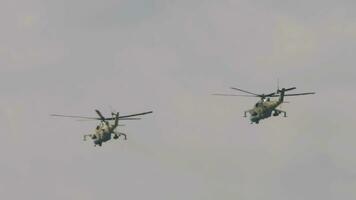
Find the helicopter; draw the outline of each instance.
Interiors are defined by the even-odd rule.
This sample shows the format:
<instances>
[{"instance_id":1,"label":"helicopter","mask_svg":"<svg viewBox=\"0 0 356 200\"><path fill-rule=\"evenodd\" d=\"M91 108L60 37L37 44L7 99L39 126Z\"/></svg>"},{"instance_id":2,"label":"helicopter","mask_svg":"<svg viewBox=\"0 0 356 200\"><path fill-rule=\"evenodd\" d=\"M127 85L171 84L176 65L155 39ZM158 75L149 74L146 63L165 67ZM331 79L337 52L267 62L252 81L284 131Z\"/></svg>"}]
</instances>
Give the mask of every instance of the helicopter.
<instances>
[{"instance_id":1,"label":"helicopter","mask_svg":"<svg viewBox=\"0 0 356 200\"><path fill-rule=\"evenodd\" d=\"M119 115L119 112L114 113L113 111L111 114L112 116L108 118L104 117L99 110L95 110L95 111L99 117L87 117L81 116L65 115L53 114L50 116L58 117L79 118L79 119L88 120L100 120L100 123L97 125L93 134L87 134L83 136L83 140L86 141L88 137L92 139L94 143L94 146L99 145L97 146L102 146L102 143L109 141L112 138L116 140L117 138L118 140L120 136L124 136L124 140L127 140L127 136L125 133L119 132L115 130L118 126L124 126L119 124L119 120L140 120L140 118L131 118L134 117L149 114L154 112L150 111L141 113L133 114L122 116Z\"/></svg>"},{"instance_id":2,"label":"helicopter","mask_svg":"<svg viewBox=\"0 0 356 200\"><path fill-rule=\"evenodd\" d=\"M286 94L287 91L290 91L296 89L296 87L286 88L279 89L279 87L277 88L277 92L273 92L268 94L258 94L254 93L234 87L229 88L235 90L246 93L249 95L229 94L214 94L212 95L223 96L231 96L254 97L259 97L260 99L254 106L251 110L244 111L244 117L247 117L247 113L251 114L250 115L250 122L251 124L256 123L254 124L259 124L259 121L268 118L272 116L279 116L282 112L284 117L287 117L287 112L276 108L279 106L283 103L287 103L288 102L284 101L284 97L289 96L295 96L308 95L315 94L315 92L309 92L289 94ZM272 97L278 97L278 100L273 100L269 99Z\"/></svg>"}]
</instances>

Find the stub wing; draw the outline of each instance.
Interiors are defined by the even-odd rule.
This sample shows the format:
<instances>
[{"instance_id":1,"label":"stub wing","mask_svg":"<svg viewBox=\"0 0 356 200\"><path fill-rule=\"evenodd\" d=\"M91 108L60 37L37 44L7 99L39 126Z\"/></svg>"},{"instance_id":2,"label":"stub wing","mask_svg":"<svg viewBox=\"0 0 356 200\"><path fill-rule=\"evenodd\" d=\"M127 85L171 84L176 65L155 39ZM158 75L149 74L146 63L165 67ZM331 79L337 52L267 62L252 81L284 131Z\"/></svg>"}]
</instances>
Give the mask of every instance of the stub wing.
<instances>
[{"instance_id":1,"label":"stub wing","mask_svg":"<svg viewBox=\"0 0 356 200\"><path fill-rule=\"evenodd\" d=\"M273 115L276 116L277 116L281 113L283 113L283 116L286 117L287 117L286 113L287 112L282 110L276 109L274 109L275 114Z\"/></svg>"}]
</instances>

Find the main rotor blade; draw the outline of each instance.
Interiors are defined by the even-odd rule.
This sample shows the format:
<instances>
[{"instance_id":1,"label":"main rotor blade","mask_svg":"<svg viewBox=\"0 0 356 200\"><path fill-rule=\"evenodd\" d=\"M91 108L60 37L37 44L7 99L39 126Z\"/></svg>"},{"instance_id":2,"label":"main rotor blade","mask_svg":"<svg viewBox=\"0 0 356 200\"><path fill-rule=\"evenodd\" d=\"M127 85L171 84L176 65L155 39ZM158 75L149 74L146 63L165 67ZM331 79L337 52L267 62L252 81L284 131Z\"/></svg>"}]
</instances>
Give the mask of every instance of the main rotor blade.
<instances>
[{"instance_id":1,"label":"main rotor blade","mask_svg":"<svg viewBox=\"0 0 356 200\"><path fill-rule=\"evenodd\" d=\"M228 94L213 94L211 95L218 96L233 96L248 97L257 97L259 96L251 95L242 95Z\"/></svg>"},{"instance_id":2,"label":"main rotor blade","mask_svg":"<svg viewBox=\"0 0 356 200\"><path fill-rule=\"evenodd\" d=\"M75 121L82 122L91 122L95 120L96 121L97 120L101 120L99 119L78 119Z\"/></svg>"},{"instance_id":3,"label":"main rotor blade","mask_svg":"<svg viewBox=\"0 0 356 200\"><path fill-rule=\"evenodd\" d=\"M60 117L74 118L87 119L96 120L100 120L99 118L91 117L80 116L70 115L62 115L56 114L52 114L49 116Z\"/></svg>"},{"instance_id":4,"label":"main rotor blade","mask_svg":"<svg viewBox=\"0 0 356 200\"><path fill-rule=\"evenodd\" d=\"M131 117L136 116L144 115L153 113L153 111L148 111L150 112L146 112L134 114L123 116L119 116L119 119L122 120L122 119Z\"/></svg>"},{"instance_id":5,"label":"main rotor blade","mask_svg":"<svg viewBox=\"0 0 356 200\"><path fill-rule=\"evenodd\" d=\"M295 96L308 95L315 94L315 92L307 92L306 93L302 93L288 94L283 95L285 96Z\"/></svg>"},{"instance_id":6,"label":"main rotor blade","mask_svg":"<svg viewBox=\"0 0 356 200\"><path fill-rule=\"evenodd\" d=\"M101 111L95 110L100 117L101 118L93 117L89 117L73 115L68 115L52 114L49 116L58 117L75 118L81 119L92 120L103 120L101 121L110 120L115 120L115 117L107 118L103 117L103 115L99 112ZM139 120L142 118L129 118L131 117L143 115L149 114L154 112L153 111L149 111L149 112L140 113L129 115L123 116L119 116L119 119L122 120Z\"/></svg>"},{"instance_id":7,"label":"main rotor blade","mask_svg":"<svg viewBox=\"0 0 356 200\"><path fill-rule=\"evenodd\" d=\"M294 87L290 88L284 89L284 91L288 91L296 89L296 87Z\"/></svg>"},{"instance_id":8,"label":"main rotor blade","mask_svg":"<svg viewBox=\"0 0 356 200\"><path fill-rule=\"evenodd\" d=\"M265 97L274 97L275 96L275 92L272 93L264 95L260 95L260 96Z\"/></svg>"},{"instance_id":9,"label":"main rotor blade","mask_svg":"<svg viewBox=\"0 0 356 200\"><path fill-rule=\"evenodd\" d=\"M121 119L120 117L120 121L123 120L139 120L142 118L123 118ZM114 120L117 118L105 118L105 120L108 120L106 121L110 120Z\"/></svg>"},{"instance_id":10,"label":"main rotor blade","mask_svg":"<svg viewBox=\"0 0 356 200\"><path fill-rule=\"evenodd\" d=\"M256 96L260 96L261 95L257 94L247 91L237 88L233 87L229 88L235 90L236 90L246 93L251 94Z\"/></svg>"},{"instance_id":11,"label":"main rotor blade","mask_svg":"<svg viewBox=\"0 0 356 200\"><path fill-rule=\"evenodd\" d=\"M95 110L95 111L99 116L102 121L105 121L105 117L103 116L99 110Z\"/></svg>"}]
</instances>

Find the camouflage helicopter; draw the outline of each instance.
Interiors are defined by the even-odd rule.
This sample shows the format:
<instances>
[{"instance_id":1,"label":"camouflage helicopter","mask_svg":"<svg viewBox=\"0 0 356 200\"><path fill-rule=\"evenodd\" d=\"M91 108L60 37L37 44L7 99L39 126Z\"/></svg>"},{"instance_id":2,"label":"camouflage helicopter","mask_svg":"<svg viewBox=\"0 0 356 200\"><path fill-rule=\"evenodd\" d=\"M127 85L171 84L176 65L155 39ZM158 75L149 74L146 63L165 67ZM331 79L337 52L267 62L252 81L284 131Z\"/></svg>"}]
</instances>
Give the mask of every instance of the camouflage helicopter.
<instances>
[{"instance_id":1,"label":"camouflage helicopter","mask_svg":"<svg viewBox=\"0 0 356 200\"><path fill-rule=\"evenodd\" d=\"M251 110L244 111L244 117L247 117L247 113L251 114L250 115L250 120L251 124L255 123L258 124L260 120L271 117L272 115L275 116L279 116L282 112L284 117L287 117L287 112L276 108L283 103L288 103L284 101L284 97L287 96L295 96L308 95L315 94L315 92L296 93L292 94L284 94L288 91L296 89L296 87L278 89L280 88L278 86L277 92L273 92L268 94L258 94L254 93L234 87L229 88L235 90L246 93L249 95L229 94L214 94L212 95L225 96L232 96L253 97L257 97L261 98L254 106ZM271 100L270 97L279 97L278 100Z\"/></svg>"},{"instance_id":2,"label":"camouflage helicopter","mask_svg":"<svg viewBox=\"0 0 356 200\"><path fill-rule=\"evenodd\" d=\"M118 133L115 129L119 126L123 126L119 124L119 120L138 120L141 118L132 118L132 117L144 115L149 114L154 112L152 111L146 112L128 115L123 116L119 116L119 114L117 111L116 113L112 112L112 117L106 118L103 116L99 110L95 110L99 117L85 117L81 116L65 115L52 114L51 116L58 117L62 117L77 118L85 120L100 120L100 124L96 126L95 132L92 134L86 134L83 138L85 142L88 136L89 137L93 140L95 146L97 145L102 146L102 143L109 141L111 138L115 139L119 139L120 136L124 136L124 140L127 140L127 136L125 133L119 132ZM109 122L114 121L113 124Z\"/></svg>"}]
</instances>

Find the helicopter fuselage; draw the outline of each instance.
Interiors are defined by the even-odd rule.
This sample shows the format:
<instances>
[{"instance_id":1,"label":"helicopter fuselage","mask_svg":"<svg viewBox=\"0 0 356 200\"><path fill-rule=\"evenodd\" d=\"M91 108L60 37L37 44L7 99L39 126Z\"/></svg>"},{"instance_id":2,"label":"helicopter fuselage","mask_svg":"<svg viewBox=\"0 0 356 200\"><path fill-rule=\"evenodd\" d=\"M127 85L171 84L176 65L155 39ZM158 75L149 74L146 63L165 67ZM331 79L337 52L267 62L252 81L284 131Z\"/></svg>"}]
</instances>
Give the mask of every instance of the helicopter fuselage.
<instances>
[{"instance_id":1,"label":"helicopter fuselage","mask_svg":"<svg viewBox=\"0 0 356 200\"><path fill-rule=\"evenodd\" d=\"M265 100L262 100L256 103L254 107L254 108L248 111L250 114L250 119L251 123L259 123L260 120L271 117L273 112L274 117L275 116L277 116L284 111L276 110L276 108L283 102L279 101L271 101L269 99Z\"/></svg>"},{"instance_id":2,"label":"helicopter fuselage","mask_svg":"<svg viewBox=\"0 0 356 200\"><path fill-rule=\"evenodd\" d=\"M115 132L117 125L113 124L109 124L109 122L101 122L96 128L94 134L84 135L84 140L86 140L86 137L89 136L93 141L95 146L97 145L101 146L102 144L103 143L108 141L112 139L112 138L117 139L118 139L120 135L124 135L126 140L126 135L122 133L119 133ZM111 136L114 135L114 137Z\"/></svg>"},{"instance_id":3,"label":"helicopter fuselage","mask_svg":"<svg viewBox=\"0 0 356 200\"><path fill-rule=\"evenodd\" d=\"M110 127L108 126L111 126L106 124L106 123L101 123L100 126L99 124L95 130L95 134L93 134L97 137L91 139L93 139L94 140L94 144L99 145L100 147L101 143L111 140L111 134L113 133L113 129Z\"/></svg>"}]
</instances>

